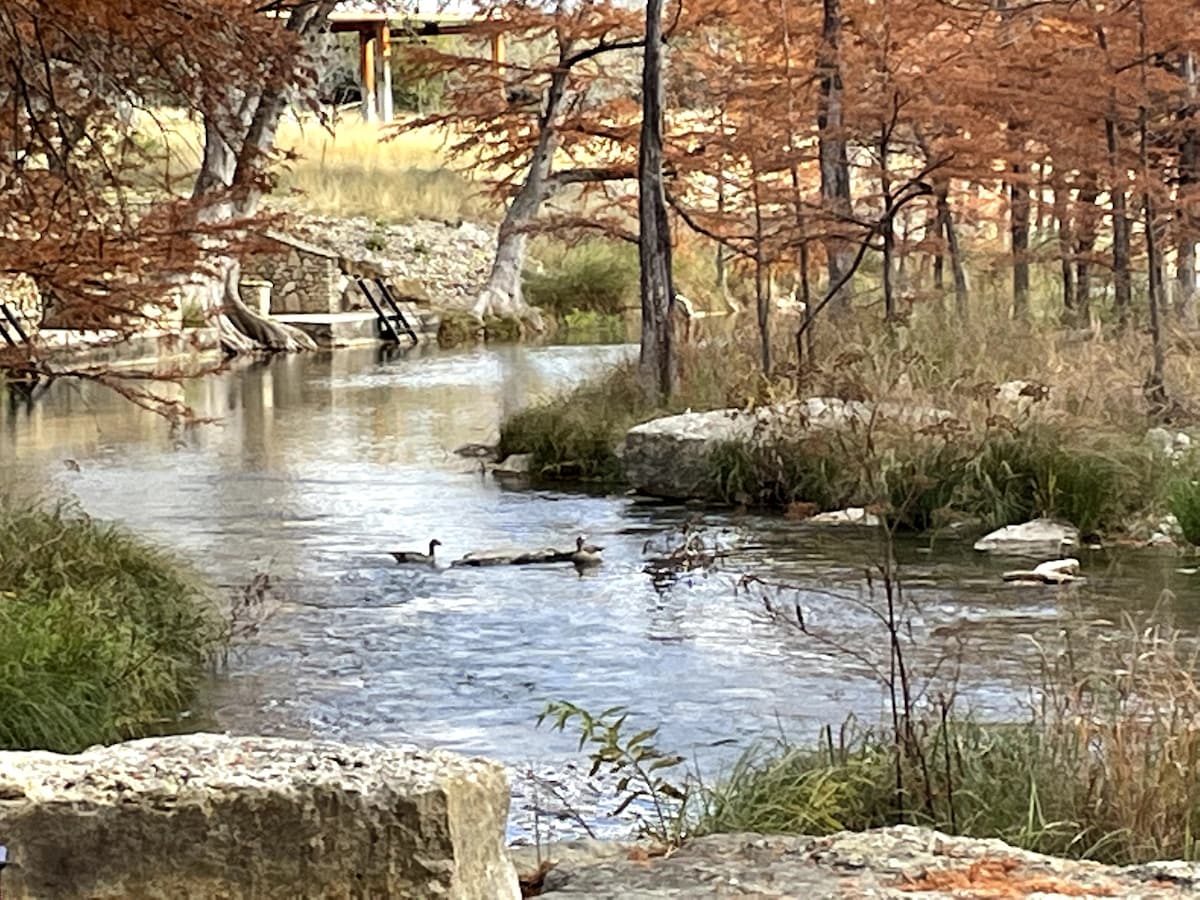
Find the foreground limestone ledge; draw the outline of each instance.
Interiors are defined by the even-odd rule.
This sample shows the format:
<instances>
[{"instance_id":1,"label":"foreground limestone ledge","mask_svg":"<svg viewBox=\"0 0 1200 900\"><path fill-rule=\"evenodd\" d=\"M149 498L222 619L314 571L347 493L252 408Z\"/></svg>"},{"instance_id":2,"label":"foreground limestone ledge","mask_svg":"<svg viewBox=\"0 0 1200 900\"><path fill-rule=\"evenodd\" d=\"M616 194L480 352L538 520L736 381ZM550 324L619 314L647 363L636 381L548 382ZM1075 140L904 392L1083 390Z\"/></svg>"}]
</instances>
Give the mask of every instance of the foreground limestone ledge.
<instances>
[{"instance_id":1,"label":"foreground limestone ledge","mask_svg":"<svg viewBox=\"0 0 1200 900\"><path fill-rule=\"evenodd\" d=\"M668 857L649 855L645 846L549 846L542 853L556 864L545 876L543 896L555 900L695 900L719 898L756 898L760 900L845 900L849 898L926 900L1083 897L1156 898L1195 897L1200 889L1200 865L1168 862L1123 868L1059 859L1021 851L999 841L958 838L925 829L901 826L860 833L843 833L823 838L752 835L720 835L697 839ZM527 850L516 857L522 871L530 866Z\"/></svg>"},{"instance_id":2,"label":"foreground limestone ledge","mask_svg":"<svg viewBox=\"0 0 1200 900\"><path fill-rule=\"evenodd\" d=\"M44 752L0 753L0 844L7 845L10 863L0 876L4 900L74 900L78 898L206 898L389 898L403 900L513 900L519 896L516 874L502 846L509 799L507 780L499 764L450 754L267 738L198 734L140 740L66 756Z\"/></svg>"}]
</instances>

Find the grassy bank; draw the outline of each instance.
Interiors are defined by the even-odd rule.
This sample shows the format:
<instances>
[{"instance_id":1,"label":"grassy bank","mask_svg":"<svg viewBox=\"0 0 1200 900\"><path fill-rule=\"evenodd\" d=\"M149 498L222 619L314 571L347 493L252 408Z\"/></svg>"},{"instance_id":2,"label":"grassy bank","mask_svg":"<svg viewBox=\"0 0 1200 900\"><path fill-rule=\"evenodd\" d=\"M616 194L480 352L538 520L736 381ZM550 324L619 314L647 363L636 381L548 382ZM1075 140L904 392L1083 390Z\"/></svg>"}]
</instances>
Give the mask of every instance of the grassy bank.
<instances>
[{"instance_id":1,"label":"grassy bank","mask_svg":"<svg viewBox=\"0 0 1200 900\"><path fill-rule=\"evenodd\" d=\"M0 697L0 749L48 749L74 752L94 743L114 741L154 731L188 704L209 655L221 643L224 627L196 575L179 560L114 526L97 522L69 507L32 508L8 497L0 501Z\"/></svg>"},{"instance_id":2,"label":"grassy bank","mask_svg":"<svg viewBox=\"0 0 1200 900\"><path fill-rule=\"evenodd\" d=\"M782 742L750 752L714 787L700 797L693 826L695 833L737 831L816 834L865 829L904 821L970 837L997 838L1036 852L1128 864L1158 859L1198 859L1200 819L1200 733L1193 727L1199 693L1194 643L1159 620L1087 623L1080 618L1064 622L1060 637L1043 645L1042 668L1035 676L1029 718L1008 724L980 724L935 694L903 707L895 729L848 726L807 747Z\"/></svg>"},{"instance_id":3,"label":"grassy bank","mask_svg":"<svg viewBox=\"0 0 1200 900\"><path fill-rule=\"evenodd\" d=\"M1145 438L1151 419L1140 389L1150 351L1142 334L1114 334L1110 337L1034 327L999 316L951 322L938 310L924 310L904 326L887 329L867 310L820 335L820 365L807 371L798 386L795 371L782 366L766 377L741 337L752 323L730 324L731 336L710 334L694 342L684 354L682 388L669 404L655 405L639 392L633 367L620 367L592 382L518 412L501 425L501 451L533 454L535 468L546 476L620 478L615 448L631 425L685 409L750 408L811 396L884 404L894 412L836 431L780 427L739 443L717 447L710 456L709 497L716 501L780 509L811 507L827 510L862 505L892 512L900 527L921 530L965 520L992 527L1044 515L1066 519L1086 533L1114 534L1147 516L1173 510L1183 522L1193 507L1200 522L1200 491L1187 475L1192 464L1174 468ZM1185 405L1195 404L1198 381L1189 356L1177 354L1171 384ZM777 359L792 359L786 333L777 341ZM1025 390L1001 396L998 386L1018 379ZM929 412L938 410L945 421L932 422Z\"/></svg>"}]
</instances>

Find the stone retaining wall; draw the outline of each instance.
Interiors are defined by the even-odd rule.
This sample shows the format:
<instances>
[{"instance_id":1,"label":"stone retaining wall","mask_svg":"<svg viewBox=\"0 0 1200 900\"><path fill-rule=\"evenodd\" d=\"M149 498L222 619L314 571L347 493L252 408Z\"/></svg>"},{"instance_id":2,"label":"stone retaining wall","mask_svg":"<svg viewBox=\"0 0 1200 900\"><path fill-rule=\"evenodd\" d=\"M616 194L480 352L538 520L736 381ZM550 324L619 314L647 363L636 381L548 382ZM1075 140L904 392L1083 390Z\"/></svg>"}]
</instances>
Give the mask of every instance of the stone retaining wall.
<instances>
[{"instance_id":1,"label":"stone retaining wall","mask_svg":"<svg viewBox=\"0 0 1200 900\"><path fill-rule=\"evenodd\" d=\"M335 314L343 311L343 294L348 280L342 270L340 256L335 252L278 232L270 232L267 236L272 249L254 254L243 261L242 272L244 277L263 279L272 283L271 310L272 314Z\"/></svg>"}]
</instances>

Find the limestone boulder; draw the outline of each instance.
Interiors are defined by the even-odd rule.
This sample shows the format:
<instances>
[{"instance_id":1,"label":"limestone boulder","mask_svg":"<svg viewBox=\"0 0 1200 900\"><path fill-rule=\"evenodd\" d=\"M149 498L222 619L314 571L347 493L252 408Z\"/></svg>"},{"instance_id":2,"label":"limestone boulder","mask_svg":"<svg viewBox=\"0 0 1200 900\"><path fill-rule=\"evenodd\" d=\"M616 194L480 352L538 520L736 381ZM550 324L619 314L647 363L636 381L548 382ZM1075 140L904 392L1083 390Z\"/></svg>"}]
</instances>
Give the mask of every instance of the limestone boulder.
<instances>
[{"instance_id":1,"label":"limestone boulder","mask_svg":"<svg viewBox=\"0 0 1200 900\"><path fill-rule=\"evenodd\" d=\"M627 433L620 452L625 478L637 489L652 496L673 499L708 498L713 494L709 456L713 448L722 443L752 440L760 418L734 410L717 410L708 412L690 412L657 419L636 426Z\"/></svg>"},{"instance_id":2,"label":"limestone boulder","mask_svg":"<svg viewBox=\"0 0 1200 900\"><path fill-rule=\"evenodd\" d=\"M843 900L847 898L954 900L969 897L1079 897L1180 898L1193 896L1200 885L1200 867L1193 863L1164 862L1121 868L1085 861L1064 860L1021 850L999 841L962 838L911 826L897 826L864 832L844 832L825 837L734 834L701 837L670 854L632 845L623 852L557 853L553 846L544 853L555 865L544 876L541 897L599 900L699 900L740 897L785 900Z\"/></svg>"},{"instance_id":3,"label":"limestone boulder","mask_svg":"<svg viewBox=\"0 0 1200 900\"><path fill-rule=\"evenodd\" d=\"M936 424L951 417L949 411L909 406L901 403L873 403L816 397L801 401L762 407L749 411L730 409L684 413L652 420L633 427L626 435L620 451L626 479L643 494L671 499L710 499L714 492L709 461L712 450L723 443L771 442L819 430L862 429L886 421L916 428Z\"/></svg>"},{"instance_id":4,"label":"limestone boulder","mask_svg":"<svg viewBox=\"0 0 1200 900\"><path fill-rule=\"evenodd\" d=\"M1080 538L1079 531L1073 526L1044 518L1000 528L979 539L974 545L976 551L1020 555L1037 555L1058 556L1079 546Z\"/></svg>"},{"instance_id":5,"label":"limestone boulder","mask_svg":"<svg viewBox=\"0 0 1200 900\"><path fill-rule=\"evenodd\" d=\"M195 900L202 898L392 898L396 900L513 900L520 896L515 871L502 846L509 798L506 776L498 764L445 753L254 737L196 734L139 740L69 756L37 751L0 753L0 841L7 849L9 863L1 881L6 900L125 898Z\"/></svg>"}]
</instances>

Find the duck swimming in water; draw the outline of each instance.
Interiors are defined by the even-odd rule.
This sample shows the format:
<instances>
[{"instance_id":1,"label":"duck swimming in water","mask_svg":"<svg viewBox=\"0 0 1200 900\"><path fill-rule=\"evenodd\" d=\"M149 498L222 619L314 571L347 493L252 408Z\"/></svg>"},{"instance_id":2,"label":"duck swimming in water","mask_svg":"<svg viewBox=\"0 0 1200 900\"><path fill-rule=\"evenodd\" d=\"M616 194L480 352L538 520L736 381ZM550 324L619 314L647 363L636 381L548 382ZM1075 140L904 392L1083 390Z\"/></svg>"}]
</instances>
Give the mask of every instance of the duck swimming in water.
<instances>
[{"instance_id":1,"label":"duck swimming in water","mask_svg":"<svg viewBox=\"0 0 1200 900\"><path fill-rule=\"evenodd\" d=\"M435 562L435 548L442 545L438 539L432 539L429 544L428 554L417 551L391 551L391 554L398 564L416 564L433 565Z\"/></svg>"}]
</instances>

